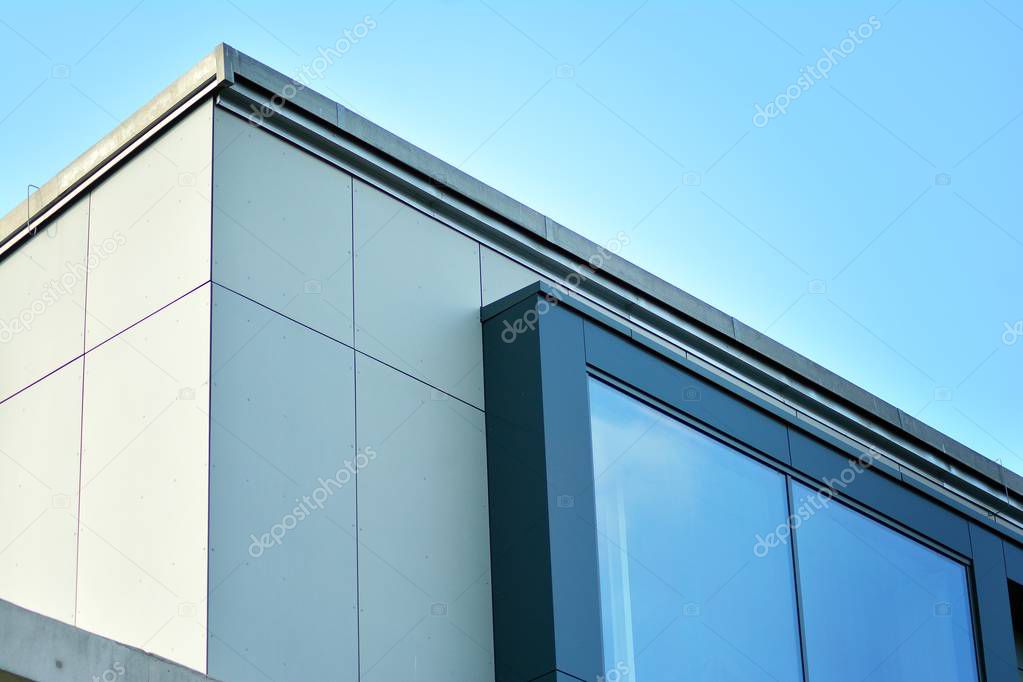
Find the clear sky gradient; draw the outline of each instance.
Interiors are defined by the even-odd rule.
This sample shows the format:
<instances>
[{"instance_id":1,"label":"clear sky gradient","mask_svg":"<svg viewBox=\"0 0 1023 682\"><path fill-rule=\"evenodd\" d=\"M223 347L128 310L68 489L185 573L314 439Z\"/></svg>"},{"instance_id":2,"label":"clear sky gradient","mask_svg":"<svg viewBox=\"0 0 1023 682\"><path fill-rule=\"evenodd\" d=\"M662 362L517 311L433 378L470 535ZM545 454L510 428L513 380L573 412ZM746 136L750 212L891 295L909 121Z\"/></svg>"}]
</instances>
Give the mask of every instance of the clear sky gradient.
<instances>
[{"instance_id":1,"label":"clear sky gradient","mask_svg":"<svg viewBox=\"0 0 1023 682\"><path fill-rule=\"evenodd\" d=\"M0 206L5 210L24 198L27 183L41 184L223 40L288 74L313 73L310 85L368 118L602 244L624 230L632 239L621 255L738 318L1018 472L1023 473L1023 233L1019 162L1023 146L1023 6L1004 0L969 2L731 2L470 0L319 2L100 0L90 3L6 3L0 10L0 151ZM344 53L325 68L318 52L338 45Z\"/></svg>"}]
</instances>

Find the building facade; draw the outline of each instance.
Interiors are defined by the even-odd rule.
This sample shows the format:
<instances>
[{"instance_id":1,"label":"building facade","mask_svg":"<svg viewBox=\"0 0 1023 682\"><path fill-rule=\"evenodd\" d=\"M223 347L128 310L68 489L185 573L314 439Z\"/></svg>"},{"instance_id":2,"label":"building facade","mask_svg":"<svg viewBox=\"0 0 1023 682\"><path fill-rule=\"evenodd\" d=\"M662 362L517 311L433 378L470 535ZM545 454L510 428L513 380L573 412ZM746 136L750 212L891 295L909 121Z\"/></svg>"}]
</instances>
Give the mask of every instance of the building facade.
<instances>
[{"instance_id":1,"label":"building facade","mask_svg":"<svg viewBox=\"0 0 1023 682\"><path fill-rule=\"evenodd\" d=\"M0 612L0 643L21 642L0 658L0 668L29 679L72 679L70 670L105 679L182 679L186 668L218 680L676 681L1020 680L1014 624L1023 576L1023 479L620 258L629 236L597 246L226 45L219 48L0 222L0 598L21 608L9 612L84 637L140 649L180 665L161 674L109 646L84 659L77 645L55 659L50 638L33 648Z\"/></svg>"}]
</instances>

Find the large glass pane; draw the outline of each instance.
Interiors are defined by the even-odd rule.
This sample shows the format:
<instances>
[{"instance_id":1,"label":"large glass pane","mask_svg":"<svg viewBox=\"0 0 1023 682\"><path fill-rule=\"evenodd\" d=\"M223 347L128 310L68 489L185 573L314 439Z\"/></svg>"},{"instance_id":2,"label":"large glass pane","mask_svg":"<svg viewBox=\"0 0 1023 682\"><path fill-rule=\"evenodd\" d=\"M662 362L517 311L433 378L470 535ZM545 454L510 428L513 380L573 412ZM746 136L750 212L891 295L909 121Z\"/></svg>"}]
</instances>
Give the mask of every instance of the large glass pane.
<instances>
[{"instance_id":1,"label":"large glass pane","mask_svg":"<svg viewBox=\"0 0 1023 682\"><path fill-rule=\"evenodd\" d=\"M594 379L590 387L605 651L608 680L626 679L630 682L722 682L795 681L802 680L791 549L787 544L757 554L755 540L786 521L788 513L785 477L754 460Z\"/></svg>"},{"instance_id":2,"label":"large glass pane","mask_svg":"<svg viewBox=\"0 0 1023 682\"><path fill-rule=\"evenodd\" d=\"M799 519L796 540L810 682L904 682L911 679L932 682L965 682L978 679L966 571L964 566L850 508L798 484L793 484L794 509Z\"/></svg>"}]
</instances>

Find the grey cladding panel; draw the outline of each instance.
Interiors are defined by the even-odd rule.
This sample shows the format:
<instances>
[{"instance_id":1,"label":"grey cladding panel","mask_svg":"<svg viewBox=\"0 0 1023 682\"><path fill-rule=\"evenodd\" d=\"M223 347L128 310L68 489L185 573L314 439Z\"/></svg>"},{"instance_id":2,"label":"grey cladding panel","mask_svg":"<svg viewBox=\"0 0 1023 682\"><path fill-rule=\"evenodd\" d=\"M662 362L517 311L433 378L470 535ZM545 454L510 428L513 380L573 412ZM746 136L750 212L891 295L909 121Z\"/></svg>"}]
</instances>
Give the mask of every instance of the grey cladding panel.
<instances>
[{"instance_id":1,"label":"grey cladding panel","mask_svg":"<svg viewBox=\"0 0 1023 682\"><path fill-rule=\"evenodd\" d=\"M519 290L541 279L545 279L535 272L502 254L488 247L481 246L481 277L482 283L483 305L487 305Z\"/></svg>"},{"instance_id":2,"label":"grey cladding panel","mask_svg":"<svg viewBox=\"0 0 1023 682\"><path fill-rule=\"evenodd\" d=\"M347 344L353 345L352 294L352 177L228 112L217 108L215 122L213 280Z\"/></svg>"},{"instance_id":3,"label":"grey cladding panel","mask_svg":"<svg viewBox=\"0 0 1023 682\"><path fill-rule=\"evenodd\" d=\"M363 681L421 680L470 680L482 682L493 679L492 632L486 466L483 413L361 354L357 357L358 429L360 448L372 449L376 455L359 474L361 656Z\"/></svg>"},{"instance_id":4,"label":"grey cladding panel","mask_svg":"<svg viewBox=\"0 0 1023 682\"><path fill-rule=\"evenodd\" d=\"M214 284L211 432L210 588L209 670L212 677L229 681L269 677L276 680L357 680L355 481L347 466L354 467L354 351Z\"/></svg>"},{"instance_id":5,"label":"grey cladding panel","mask_svg":"<svg viewBox=\"0 0 1023 682\"><path fill-rule=\"evenodd\" d=\"M479 316L481 301L478 243L364 183L355 182L355 236L356 348L467 402L482 408L482 346Z\"/></svg>"}]
</instances>

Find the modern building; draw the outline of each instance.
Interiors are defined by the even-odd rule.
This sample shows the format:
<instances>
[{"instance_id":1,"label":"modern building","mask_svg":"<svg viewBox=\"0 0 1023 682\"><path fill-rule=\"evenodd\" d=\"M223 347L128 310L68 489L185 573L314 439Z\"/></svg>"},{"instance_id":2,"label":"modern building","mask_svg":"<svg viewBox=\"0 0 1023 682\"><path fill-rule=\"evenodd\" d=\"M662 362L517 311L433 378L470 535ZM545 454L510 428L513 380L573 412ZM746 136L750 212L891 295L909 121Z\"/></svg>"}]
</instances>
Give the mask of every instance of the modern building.
<instances>
[{"instance_id":1,"label":"modern building","mask_svg":"<svg viewBox=\"0 0 1023 682\"><path fill-rule=\"evenodd\" d=\"M627 236L597 245L230 47L221 46L0 221L0 600L0 667L10 679L443 682L889 681L1017 682L1023 553L1023 479L836 375L620 258Z\"/></svg>"}]
</instances>

